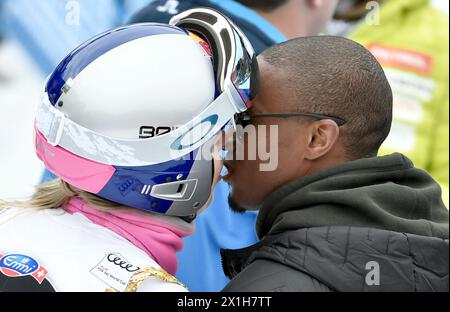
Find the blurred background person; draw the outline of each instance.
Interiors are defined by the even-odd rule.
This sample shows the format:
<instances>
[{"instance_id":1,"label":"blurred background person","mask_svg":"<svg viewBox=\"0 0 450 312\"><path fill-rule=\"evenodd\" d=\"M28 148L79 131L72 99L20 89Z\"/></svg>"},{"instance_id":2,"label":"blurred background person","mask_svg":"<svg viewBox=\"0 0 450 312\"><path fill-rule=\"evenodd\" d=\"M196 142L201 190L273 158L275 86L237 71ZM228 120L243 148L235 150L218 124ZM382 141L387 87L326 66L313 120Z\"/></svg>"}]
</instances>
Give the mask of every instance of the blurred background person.
<instances>
[{"instance_id":1,"label":"blurred background person","mask_svg":"<svg viewBox=\"0 0 450 312\"><path fill-rule=\"evenodd\" d=\"M443 190L443 199L447 207L449 202L449 26L449 2L444 0L381 0L377 1L357 0L341 0L337 8L334 21L328 26L327 34L346 36L362 44L369 49L383 66L394 93L394 118L390 135L383 145L381 154L400 152L411 158L417 167L427 170L440 184Z\"/></svg>"},{"instance_id":2,"label":"blurred background person","mask_svg":"<svg viewBox=\"0 0 450 312\"><path fill-rule=\"evenodd\" d=\"M6 19L7 14L4 1L0 1L0 48L0 122L1 126L0 137L0 176L4 178L0 184L0 198L6 198L23 197L31 194L34 190L33 186L38 183L44 168L34 155L32 130L34 117L35 105L39 99L40 93L40 85L42 81L42 75L25 50L14 40L8 34Z\"/></svg>"},{"instance_id":3,"label":"blurred background person","mask_svg":"<svg viewBox=\"0 0 450 312\"><path fill-rule=\"evenodd\" d=\"M167 23L173 15L194 7L210 7L226 14L245 32L257 52L260 53L270 46L287 40L287 39L311 35L316 35L322 31L334 12L337 0L267 0L263 1L257 0L184 0L180 1L174 0L155 0L144 9L137 13L131 20L132 23L143 22L158 22Z\"/></svg>"},{"instance_id":4,"label":"blurred background person","mask_svg":"<svg viewBox=\"0 0 450 312\"><path fill-rule=\"evenodd\" d=\"M131 19L131 23L146 22L156 22L167 23L173 15L191 8L200 6L213 8L227 15L242 29L251 42L256 52L260 53L269 47L292 38L317 34L322 31L333 15L337 0L268 0L264 1L256 0L188 0L181 1L169 0L156 0L140 11ZM214 200L210 208L196 219L196 233L184 240L186 246L178 255L180 266L176 277L187 285L191 291L220 291L228 281L221 268L220 249L225 248L235 249L245 247L256 242L257 238L255 231L256 212L247 212L240 214L236 214L229 209L227 201L230 187L221 181L216 187Z\"/></svg>"}]
</instances>

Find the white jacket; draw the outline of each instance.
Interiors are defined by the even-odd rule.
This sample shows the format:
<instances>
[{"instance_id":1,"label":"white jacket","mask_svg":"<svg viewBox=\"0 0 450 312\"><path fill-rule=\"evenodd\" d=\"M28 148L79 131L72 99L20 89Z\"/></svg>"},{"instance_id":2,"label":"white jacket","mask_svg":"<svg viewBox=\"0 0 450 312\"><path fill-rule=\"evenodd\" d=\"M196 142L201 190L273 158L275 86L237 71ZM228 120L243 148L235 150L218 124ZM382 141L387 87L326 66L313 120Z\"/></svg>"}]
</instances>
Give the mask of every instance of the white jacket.
<instances>
[{"instance_id":1,"label":"white jacket","mask_svg":"<svg viewBox=\"0 0 450 312\"><path fill-rule=\"evenodd\" d=\"M51 209L40 211L22 208L0 209L0 291L17 290L39 290L104 292L105 291L168 291L183 292L188 290L172 276L165 271L143 251L112 231L95 224L79 213L71 214L67 213L62 209Z\"/></svg>"}]
</instances>

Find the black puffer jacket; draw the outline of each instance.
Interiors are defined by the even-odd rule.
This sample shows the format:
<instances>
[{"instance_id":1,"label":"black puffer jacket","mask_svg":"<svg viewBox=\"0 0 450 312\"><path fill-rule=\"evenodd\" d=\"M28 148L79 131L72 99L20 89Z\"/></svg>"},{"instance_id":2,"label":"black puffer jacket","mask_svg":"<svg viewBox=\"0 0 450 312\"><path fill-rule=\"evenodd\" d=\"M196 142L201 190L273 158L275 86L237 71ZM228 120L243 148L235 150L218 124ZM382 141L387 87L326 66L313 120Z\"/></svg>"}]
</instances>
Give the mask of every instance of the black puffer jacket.
<instances>
[{"instance_id":1,"label":"black puffer jacket","mask_svg":"<svg viewBox=\"0 0 450 312\"><path fill-rule=\"evenodd\" d=\"M421 170L414 168L410 160L398 153L388 156L360 160L343 164L289 184L279 189L265 201L258 218L257 231L262 240L253 246L239 250L221 250L225 275L233 279L223 291L449 291L448 278L449 256L448 227L448 212L441 200L440 188L428 174Z\"/></svg>"}]
</instances>

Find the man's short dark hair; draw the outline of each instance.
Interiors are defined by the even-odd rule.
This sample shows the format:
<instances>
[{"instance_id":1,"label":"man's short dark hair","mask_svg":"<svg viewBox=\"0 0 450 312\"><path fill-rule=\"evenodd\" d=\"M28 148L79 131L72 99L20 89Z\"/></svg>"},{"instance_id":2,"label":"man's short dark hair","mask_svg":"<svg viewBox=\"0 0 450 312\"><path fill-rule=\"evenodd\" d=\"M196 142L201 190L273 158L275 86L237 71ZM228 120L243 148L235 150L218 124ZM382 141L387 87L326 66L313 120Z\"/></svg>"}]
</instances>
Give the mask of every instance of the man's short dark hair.
<instances>
[{"instance_id":1,"label":"man's short dark hair","mask_svg":"<svg viewBox=\"0 0 450 312\"><path fill-rule=\"evenodd\" d=\"M314 36L294 39L272 47L263 52L262 57L265 61L278 69L288 93L295 95L294 99L298 106L298 110L302 112L319 113L339 117L347 121L343 135L347 156L352 159L375 156L378 152L379 148L389 133L392 121L392 106L393 98L391 89L383 70L381 66L370 52L358 43L341 37L325 36Z\"/></svg>"},{"instance_id":2,"label":"man's short dark hair","mask_svg":"<svg viewBox=\"0 0 450 312\"><path fill-rule=\"evenodd\" d=\"M272 11L280 7L289 1L290 0L238 0L236 1L248 7L256 9L259 9L263 11L268 12Z\"/></svg>"}]
</instances>

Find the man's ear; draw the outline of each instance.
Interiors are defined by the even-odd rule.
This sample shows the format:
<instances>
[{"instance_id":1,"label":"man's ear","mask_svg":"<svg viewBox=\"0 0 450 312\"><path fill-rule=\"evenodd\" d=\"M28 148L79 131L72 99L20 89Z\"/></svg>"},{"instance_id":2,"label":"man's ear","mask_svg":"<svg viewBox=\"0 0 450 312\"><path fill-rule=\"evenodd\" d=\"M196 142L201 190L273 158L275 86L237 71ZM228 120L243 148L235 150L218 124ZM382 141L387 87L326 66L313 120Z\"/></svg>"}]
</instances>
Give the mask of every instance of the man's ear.
<instances>
[{"instance_id":1,"label":"man's ear","mask_svg":"<svg viewBox=\"0 0 450 312\"><path fill-rule=\"evenodd\" d=\"M314 160L328 153L335 145L339 137L340 130L338 125L334 121L330 120L322 120L314 122L310 125L308 141L306 148L305 158L309 160Z\"/></svg>"}]
</instances>

